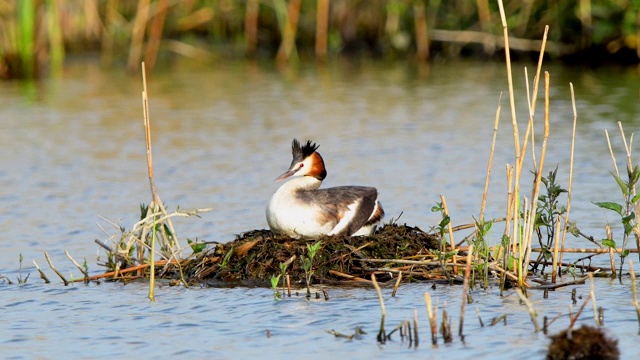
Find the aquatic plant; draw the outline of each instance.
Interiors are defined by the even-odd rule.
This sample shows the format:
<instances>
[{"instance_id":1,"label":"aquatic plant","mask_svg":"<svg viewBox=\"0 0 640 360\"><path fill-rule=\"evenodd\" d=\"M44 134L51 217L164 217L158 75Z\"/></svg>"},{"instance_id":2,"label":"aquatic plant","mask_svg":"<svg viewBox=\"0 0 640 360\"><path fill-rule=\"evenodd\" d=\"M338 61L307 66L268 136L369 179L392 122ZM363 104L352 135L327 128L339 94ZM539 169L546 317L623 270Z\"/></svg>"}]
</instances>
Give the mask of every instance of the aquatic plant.
<instances>
[{"instance_id":1,"label":"aquatic plant","mask_svg":"<svg viewBox=\"0 0 640 360\"><path fill-rule=\"evenodd\" d=\"M318 251L322 243L321 241L317 241L312 245L308 244L306 245L307 251L306 255L301 256L300 260L301 262L301 266L304 272L305 276L305 281L307 292L307 298L310 298L311 294L310 290L311 278L314 273L313 267L315 258Z\"/></svg>"},{"instance_id":2,"label":"aquatic plant","mask_svg":"<svg viewBox=\"0 0 640 360\"><path fill-rule=\"evenodd\" d=\"M449 271L445 265L450 260L454 261L457 250L447 250L447 239L445 234L449 233L450 229L450 218L445 209L443 202L438 202L433 206L431 207L431 211L440 213L441 219L433 229L440 239L440 247L436 252L437 258L441 265L444 274L452 281L452 278L450 278Z\"/></svg>"},{"instance_id":3,"label":"aquatic plant","mask_svg":"<svg viewBox=\"0 0 640 360\"><path fill-rule=\"evenodd\" d=\"M279 274L275 276L272 276L270 280L271 284L272 292L273 290L274 301L280 299L282 296L278 289L278 285L281 275Z\"/></svg>"},{"instance_id":4,"label":"aquatic plant","mask_svg":"<svg viewBox=\"0 0 640 360\"><path fill-rule=\"evenodd\" d=\"M24 278L22 275L22 263L24 258L23 257L22 253L20 253L19 256L19 273L17 278L18 284L23 284L27 283L28 279L30 275L29 272Z\"/></svg>"},{"instance_id":5,"label":"aquatic plant","mask_svg":"<svg viewBox=\"0 0 640 360\"><path fill-rule=\"evenodd\" d=\"M536 271L542 260L552 260L553 244L557 237L556 230L562 217L567 211L566 206L559 206L559 199L560 195L568 191L561 187L556 181L558 166L548 173L547 177L540 178L546 189L546 194L539 195L538 202L537 212L534 226L534 230L537 234L539 243L542 249L539 254L532 267L532 271Z\"/></svg>"},{"instance_id":6,"label":"aquatic plant","mask_svg":"<svg viewBox=\"0 0 640 360\"><path fill-rule=\"evenodd\" d=\"M638 225L636 217L636 204L640 198L640 194L635 194L635 187L640 177L640 167L638 165L632 169L627 166L627 176L625 180L615 173L611 172L622 193L624 199L624 203L608 202L595 202L594 204L601 208L613 211L620 216L620 221L623 227L623 232L622 247L619 249L614 239L603 239L602 242L603 245L610 248L618 254L620 258L620 266L618 274L619 280L622 281L622 269L626 258L630 252L626 247L630 236L636 234L636 241L638 241L638 236L635 231Z\"/></svg>"},{"instance_id":7,"label":"aquatic plant","mask_svg":"<svg viewBox=\"0 0 640 360\"><path fill-rule=\"evenodd\" d=\"M493 225L493 221L478 220L474 219L474 223L476 228L476 231L472 239L470 240L473 251L473 257L478 260L474 262L474 271L479 277L483 288L488 288L489 284L489 264L491 260L491 248L488 241L487 236ZM475 284L475 276L470 277L470 288L473 288Z\"/></svg>"}]
</instances>

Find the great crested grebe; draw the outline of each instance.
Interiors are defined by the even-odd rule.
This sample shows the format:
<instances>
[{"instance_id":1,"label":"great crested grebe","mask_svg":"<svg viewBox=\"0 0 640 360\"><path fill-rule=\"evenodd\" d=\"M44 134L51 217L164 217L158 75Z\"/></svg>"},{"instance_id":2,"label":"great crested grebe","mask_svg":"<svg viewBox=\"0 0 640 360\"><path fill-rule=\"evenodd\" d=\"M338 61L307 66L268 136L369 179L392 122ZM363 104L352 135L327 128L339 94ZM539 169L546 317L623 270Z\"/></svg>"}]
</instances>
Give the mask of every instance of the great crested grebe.
<instances>
[{"instance_id":1,"label":"great crested grebe","mask_svg":"<svg viewBox=\"0 0 640 360\"><path fill-rule=\"evenodd\" d=\"M279 181L291 177L292 179L281 185L271 198L266 210L267 221L271 230L276 233L285 234L293 238L316 238L326 235L345 235L352 236L371 235L385 214L378 200L377 188L360 186L343 186L319 189L327 174L323 159L317 151L318 145L308 140L304 146L295 138L292 143L292 151L293 159L288 171L279 176L275 181Z\"/></svg>"}]
</instances>

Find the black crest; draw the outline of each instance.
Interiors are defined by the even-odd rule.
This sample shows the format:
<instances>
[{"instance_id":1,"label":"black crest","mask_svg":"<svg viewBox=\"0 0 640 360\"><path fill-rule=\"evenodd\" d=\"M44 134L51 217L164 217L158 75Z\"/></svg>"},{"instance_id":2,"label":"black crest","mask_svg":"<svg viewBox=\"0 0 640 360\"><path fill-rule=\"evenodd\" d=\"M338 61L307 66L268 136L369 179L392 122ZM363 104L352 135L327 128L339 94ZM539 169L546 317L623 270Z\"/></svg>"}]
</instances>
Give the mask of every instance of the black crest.
<instances>
[{"instance_id":1,"label":"black crest","mask_svg":"<svg viewBox=\"0 0 640 360\"><path fill-rule=\"evenodd\" d=\"M312 154L318 149L319 145L315 144L308 140L303 147L298 140L294 139L292 143L292 147L293 161L298 162L303 160Z\"/></svg>"}]
</instances>

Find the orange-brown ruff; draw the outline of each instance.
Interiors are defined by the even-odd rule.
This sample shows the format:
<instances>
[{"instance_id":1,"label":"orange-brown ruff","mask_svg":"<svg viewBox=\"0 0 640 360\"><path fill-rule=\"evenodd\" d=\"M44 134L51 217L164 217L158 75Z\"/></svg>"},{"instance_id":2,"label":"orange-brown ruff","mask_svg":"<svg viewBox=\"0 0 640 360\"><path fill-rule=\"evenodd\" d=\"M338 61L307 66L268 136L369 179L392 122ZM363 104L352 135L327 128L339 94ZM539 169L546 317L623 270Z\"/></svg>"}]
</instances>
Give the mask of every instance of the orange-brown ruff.
<instances>
[{"instance_id":1,"label":"orange-brown ruff","mask_svg":"<svg viewBox=\"0 0 640 360\"><path fill-rule=\"evenodd\" d=\"M277 190L270 200L266 210L267 221L271 230L277 233L286 234L294 238L316 238L326 235L347 235L351 236L370 235L383 218L384 212L378 200L377 188L360 186L342 186L323 189L319 188L327 174L323 159L317 151L318 145L309 141L303 146L295 138L292 143L292 150L293 160L288 170L277 178L276 181L292 177Z\"/></svg>"}]
</instances>

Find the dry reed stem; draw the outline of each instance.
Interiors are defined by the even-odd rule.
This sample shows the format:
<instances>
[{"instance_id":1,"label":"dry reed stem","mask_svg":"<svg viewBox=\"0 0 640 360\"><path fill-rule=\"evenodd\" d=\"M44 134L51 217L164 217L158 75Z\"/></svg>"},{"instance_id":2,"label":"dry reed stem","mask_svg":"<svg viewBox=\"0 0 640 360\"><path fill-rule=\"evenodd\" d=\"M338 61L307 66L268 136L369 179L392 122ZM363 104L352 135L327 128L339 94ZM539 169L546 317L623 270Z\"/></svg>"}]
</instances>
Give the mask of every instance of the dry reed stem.
<instances>
[{"instance_id":1,"label":"dry reed stem","mask_svg":"<svg viewBox=\"0 0 640 360\"><path fill-rule=\"evenodd\" d=\"M633 267L633 262L630 258L629 261L629 266L631 278L631 283L632 293L633 303L636 310L637 315L639 324L640 326L640 305L638 302L637 294L636 277Z\"/></svg>"},{"instance_id":2,"label":"dry reed stem","mask_svg":"<svg viewBox=\"0 0 640 360\"><path fill-rule=\"evenodd\" d=\"M486 33L490 33L491 22L491 18L490 14L491 14L489 7L489 0L476 0L476 4L478 12L478 18L482 31ZM485 45L485 53L490 54L493 52L493 49L487 45Z\"/></svg>"},{"instance_id":3,"label":"dry reed stem","mask_svg":"<svg viewBox=\"0 0 640 360\"><path fill-rule=\"evenodd\" d=\"M139 0L132 32L131 43L129 53L127 68L131 72L135 70L139 62L141 57L145 31L147 22L149 18L150 0Z\"/></svg>"},{"instance_id":4,"label":"dry reed stem","mask_svg":"<svg viewBox=\"0 0 640 360\"><path fill-rule=\"evenodd\" d=\"M295 40L298 26L298 22L300 11L301 0L290 0L287 9L287 15L284 26L282 36L282 41L276 56L277 63L281 65L288 63L295 52Z\"/></svg>"},{"instance_id":5,"label":"dry reed stem","mask_svg":"<svg viewBox=\"0 0 640 360\"><path fill-rule=\"evenodd\" d=\"M508 236L511 232L510 230L513 213L512 209L513 203L512 199L514 195L513 194L513 166L507 164L506 166L507 190L507 205L505 226L504 235Z\"/></svg>"},{"instance_id":6,"label":"dry reed stem","mask_svg":"<svg viewBox=\"0 0 640 360\"><path fill-rule=\"evenodd\" d=\"M504 8L503 1L499 0L498 2L501 21L503 28L503 33L505 48L505 56L509 94L510 108L512 124L515 155L515 163L519 165L521 156L520 149L520 139L516 114L514 93L513 86L513 79L511 66L508 29ZM520 193L519 188L520 177L521 173L520 168L516 165L515 174L515 178L513 184L513 192L510 201L512 203L510 216L514 222L513 231L511 239L513 245L515 248L515 243L519 233L518 225L517 221L518 217L519 206L517 206L518 198Z\"/></svg>"},{"instance_id":7,"label":"dry reed stem","mask_svg":"<svg viewBox=\"0 0 640 360\"><path fill-rule=\"evenodd\" d=\"M483 327L485 326L483 320L482 320L479 307L476 307L476 314L478 318L480 326Z\"/></svg>"},{"instance_id":8,"label":"dry reed stem","mask_svg":"<svg viewBox=\"0 0 640 360\"><path fill-rule=\"evenodd\" d=\"M591 298L591 294L589 294L581 306L578 310L574 316L571 312L571 305L570 308L570 314L569 312L570 319L570 323L568 329L569 330L571 330L584 309L586 305L590 300Z\"/></svg>"},{"instance_id":9,"label":"dry reed stem","mask_svg":"<svg viewBox=\"0 0 640 360\"><path fill-rule=\"evenodd\" d=\"M617 272L615 265L614 249L612 248L608 248L608 253L609 253L612 276L615 277ZM607 238L609 240L613 240L613 235L609 224L608 223L605 227Z\"/></svg>"},{"instance_id":10,"label":"dry reed stem","mask_svg":"<svg viewBox=\"0 0 640 360\"><path fill-rule=\"evenodd\" d=\"M506 17L502 0L498 0L499 10L503 29L503 33L505 48L505 52L507 72L509 92L509 97L514 139L514 147L516 151L516 159L520 159L520 143L517 120L516 119L515 103L513 87L513 83L511 65L509 43L509 37Z\"/></svg>"},{"instance_id":11,"label":"dry reed stem","mask_svg":"<svg viewBox=\"0 0 640 360\"><path fill-rule=\"evenodd\" d=\"M619 120L618 124L624 144L627 157L627 164L630 171L633 170L632 157L632 150L633 138L634 134L632 133L630 137L629 143L627 146L626 137L621 123ZM636 222L636 225L632 228L634 235L636 239L636 247L640 250L640 223ZM635 214L640 213L640 201L636 201L633 205ZM629 190L632 197L635 197L636 193L635 184L632 184Z\"/></svg>"},{"instance_id":12,"label":"dry reed stem","mask_svg":"<svg viewBox=\"0 0 640 360\"><path fill-rule=\"evenodd\" d=\"M362 278L352 275L343 273L332 269L333 270L329 270L329 273L336 276L343 277L350 280L359 281L367 283L371 283L371 281L367 279Z\"/></svg>"},{"instance_id":13,"label":"dry reed stem","mask_svg":"<svg viewBox=\"0 0 640 360\"><path fill-rule=\"evenodd\" d=\"M317 58L321 60L325 58L327 53L329 16L330 5L329 2L331 0L318 0L317 5L316 27L315 48L315 53Z\"/></svg>"},{"instance_id":14,"label":"dry reed stem","mask_svg":"<svg viewBox=\"0 0 640 360\"><path fill-rule=\"evenodd\" d=\"M247 55L254 55L257 47L258 27L259 0L247 0L245 12L245 30L246 48L245 50Z\"/></svg>"},{"instance_id":15,"label":"dry reed stem","mask_svg":"<svg viewBox=\"0 0 640 360\"><path fill-rule=\"evenodd\" d=\"M40 275L41 279L43 279L48 285L50 282L50 281L44 272L37 263L34 258L33 262L36 268ZM9 280L9 284L13 284L10 282Z\"/></svg>"},{"instance_id":16,"label":"dry reed stem","mask_svg":"<svg viewBox=\"0 0 640 360\"><path fill-rule=\"evenodd\" d=\"M375 289L378 296L379 301L382 315L385 316L386 314L386 310L383 299L380 286L379 285L376 278L375 273L371 273L371 281Z\"/></svg>"},{"instance_id":17,"label":"dry reed stem","mask_svg":"<svg viewBox=\"0 0 640 360\"><path fill-rule=\"evenodd\" d=\"M67 257L77 268L84 276L85 280L89 277L88 273L87 272L70 254L67 250L64 250L64 252Z\"/></svg>"},{"instance_id":18,"label":"dry reed stem","mask_svg":"<svg viewBox=\"0 0 640 360\"><path fill-rule=\"evenodd\" d=\"M540 328L537 319L537 314L533 307L532 303L529 300L524 294L520 288L516 288L515 290L517 294L520 299L526 306L530 315L531 320L534 326L535 332L539 332Z\"/></svg>"},{"instance_id":19,"label":"dry reed stem","mask_svg":"<svg viewBox=\"0 0 640 360\"><path fill-rule=\"evenodd\" d=\"M459 325L459 330L458 334L461 338L463 335L464 318L467 300L467 296L469 288L469 279L471 271L471 263L473 251L473 244L469 245L469 249L467 253L465 272L463 283L462 300L461 305L461 309Z\"/></svg>"},{"instance_id":20,"label":"dry reed stem","mask_svg":"<svg viewBox=\"0 0 640 360\"><path fill-rule=\"evenodd\" d=\"M587 275L590 281L590 298L592 299L592 303L594 314L594 319L596 323L597 326L600 327L603 325L600 320L598 313L595 294L595 286L593 274L592 272L588 272Z\"/></svg>"},{"instance_id":21,"label":"dry reed stem","mask_svg":"<svg viewBox=\"0 0 640 360\"><path fill-rule=\"evenodd\" d=\"M525 84L526 94L529 112L529 117L527 127L527 131L525 137L525 142L522 153L524 154L526 147L526 143L529 137L529 133L531 136L531 146L532 162L534 173L537 168L537 164L535 150L535 133L530 130L535 126L533 121L535 109L532 106L532 101L530 92L529 87L529 81L527 68L525 66L524 70L525 76ZM535 102L537 98L537 91L536 89L533 101L534 101L533 106L535 106ZM534 78L534 83L537 88L537 78Z\"/></svg>"},{"instance_id":22,"label":"dry reed stem","mask_svg":"<svg viewBox=\"0 0 640 360\"><path fill-rule=\"evenodd\" d=\"M143 89L142 95L143 109L143 114L147 160L148 174L152 196L152 200L147 210L147 214L153 211L152 224L152 239L149 260L150 258L150 276L148 297L151 302L155 301L154 293L155 285L155 251L156 229L156 218L155 214L158 210L160 201L155 188L155 184L153 178L153 167L151 147L151 137L150 120L148 106L148 92L147 88L145 63L143 61L141 65L142 69ZM147 227L143 227L141 239L141 244L145 243ZM140 261L143 261L144 255L144 247L140 245Z\"/></svg>"},{"instance_id":23,"label":"dry reed stem","mask_svg":"<svg viewBox=\"0 0 640 360\"><path fill-rule=\"evenodd\" d=\"M371 281L376 291L378 297L381 310L381 320L380 327L378 335L378 341L382 343L386 342L386 334L384 329L384 325L386 314L386 309L384 304L384 300L382 295L380 287L376 279L375 273L371 273Z\"/></svg>"},{"instance_id":24,"label":"dry reed stem","mask_svg":"<svg viewBox=\"0 0 640 360\"><path fill-rule=\"evenodd\" d=\"M577 122L577 112L573 84L569 82L571 96L573 115L572 137L570 155L569 175L567 191L567 200L566 213L564 217L565 225L567 225L563 227L561 248L565 248L565 243L569 221L570 216L572 193L573 172L574 164L575 145ZM561 252L559 262L562 263L564 254L565 253Z\"/></svg>"},{"instance_id":25,"label":"dry reed stem","mask_svg":"<svg viewBox=\"0 0 640 360\"><path fill-rule=\"evenodd\" d=\"M618 125L621 135L625 149L625 150L627 157L627 164L630 170L633 168L632 164L630 147L628 146L626 138L622 124L619 120ZM632 135L630 141L631 142L632 142L633 134Z\"/></svg>"},{"instance_id":26,"label":"dry reed stem","mask_svg":"<svg viewBox=\"0 0 640 360\"><path fill-rule=\"evenodd\" d=\"M545 93L544 102L544 132L541 150L539 167L536 172L536 177L533 188L533 192L531 198L532 203L530 212L529 213L528 227L524 229L523 244L525 255L523 264L526 266L529 262L531 251L532 237L534 233L534 227L538 201L537 200L539 195L542 175L546 154L546 150L550 131L549 126L549 105L550 101L549 88L550 88L549 73L545 71L545 76L544 89ZM525 267L523 274L523 281L525 281L527 276L526 269Z\"/></svg>"},{"instance_id":27,"label":"dry reed stem","mask_svg":"<svg viewBox=\"0 0 640 360\"><path fill-rule=\"evenodd\" d=\"M541 45L539 56L534 83L533 97L531 103L530 112L531 118L535 112L538 88L542 65L545 51L547 42L547 38L549 27L547 24L545 28Z\"/></svg>"},{"instance_id":28,"label":"dry reed stem","mask_svg":"<svg viewBox=\"0 0 640 360\"><path fill-rule=\"evenodd\" d=\"M606 254L609 252L609 248L565 248L563 249L559 249L559 252L570 253L579 253L600 254ZM615 248L613 251L618 252L628 251L631 253L639 253L638 249ZM544 250L540 248L532 248L531 251L534 252L540 252Z\"/></svg>"},{"instance_id":29,"label":"dry reed stem","mask_svg":"<svg viewBox=\"0 0 640 360\"><path fill-rule=\"evenodd\" d=\"M158 0L156 3L156 11L153 17L153 20L149 30L149 37L147 47L145 54L144 60L152 71L155 65L165 23L166 16L169 5L168 0Z\"/></svg>"},{"instance_id":30,"label":"dry reed stem","mask_svg":"<svg viewBox=\"0 0 640 360\"><path fill-rule=\"evenodd\" d=\"M362 262L382 263L386 263L409 264L414 265L437 266L464 266L466 263L447 263L443 264L438 261L421 261L417 260L397 259L361 259Z\"/></svg>"},{"instance_id":31,"label":"dry reed stem","mask_svg":"<svg viewBox=\"0 0 640 360\"><path fill-rule=\"evenodd\" d=\"M414 347L417 348L419 344L419 338L418 319L418 314L417 309L414 309L414 317L413 322L414 328L413 326L414 334Z\"/></svg>"},{"instance_id":32,"label":"dry reed stem","mask_svg":"<svg viewBox=\"0 0 640 360\"><path fill-rule=\"evenodd\" d=\"M399 271L391 296L394 297L395 297L397 290L401 282L402 278L402 271Z\"/></svg>"},{"instance_id":33,"label":"dry reed stem","mask_svg":"<svg viewBox=\"0 0 640 360\"><path fill-rule=\"evenodd\" d=\"M451 251L455 251L456 250L456 246L453 235L453 228L451 224L451 220L449 214L449 213L444 194L440 194L440 196L442 203L445 216L449 216L449 222L447 226L450 240L451 250ZM457 256L454 254L452 257L453 264L457 262ZM457 274L457 268L454 267L454 271L453 269L454 274Z\"/></svg>"},{"instance_id":34,"label":"dry reed stem","mask_svg":"<svg viewBox=\"0 0 640 360\"><path fill-rule=\"evenodd\" d=\"M437 345L437 309L434 311L430 294L426 291L424 294L424 299L428 317L429 319L431 334L432 341L432 345Z\"/></svg>"},{"instance_id":35,"label":"dry reed stem","mask_svg":"<svg viewBox=\"0 0 640 360\"><path fill-rule=\"evenodd\" d=\"M584 284L584 283L588 277L586 276L581 278L580 278L562 283L554 284L544 284L536 286L531 286L530 289L539 290L554 290L563 287L573 285Z\"/></svg>"},{"instance_id":36,"label":"dry reed stem","mask_svg":"<svg viewBox=\"0 0 640 360\"><path fill-rule=\"evenodd\" d=\"M605 136L607 140L608 147L616 175L616 176L620 177L619 172L613 150L612 148L610 139L609 134L607 129L605 129Z\"/></svg>"},{"instance_id":37,"label":"dry reed stem","mask_svg":"<svg viewBox=\"0 0 640 360\"><path fill-rule=\"evenodd\" d=\"M419 0L420 1L414 1L413 9L414 15L414 23L415 29L417 57L420 62L427 62L430 56L429 49L430 43L428 33L427 19L425 15L425 7L423 2Z\"/></svg>"},{"instance_id":38,"label":"dry reed stem","mask_svg":"<svg viewBox=\"0 0 640 360\"><path fill-rule=\"evenodd\" d=\"M554 233L554 251L552 263L552 283L556 283L556 278L558 273L557 269L558 263L559 245L560 241L558 241L560 222L560 217L558 214Z\"/></svg>"},{"instance_id":39,"label":"dry reed stem","mask_svg":"<svg viewBox=\"0 0 640 360\"><path fill-rule=\"evenodd\" d=\"M500 115L501 107L502 92L501 91L499 98L495 116L492 140L486 174L485 179L485 183L481 205L479 217L480 222L482 223L484 219L484 215L486 204L489 186L494 154Z\"/></svg>"},{"instance_id":40,"label":"dry reed stem","mask_svg":"<svg viewBox=\"0 0 640 360\"><path fill-rule=\"evenodd\" d=\"M516 281L518 280L516 276L510 272L497 265L490 265L490 269L501 273L513 280ZM529 285L525 283L525 286L528 287Z\"/></svg>"},{"instance_id":41,"label":"dry reed stem","mask_svg":"<svg viewBox=\"0 0 640 360\"><path fill-rule=\"evenodd\" d=\"M51 260L48 253L45 250L44 254L47 261L50 267L62 280L65 286L67 286L69 283L63 275L56 269Z\"/></svg>"},{"instance_id":42,"label":"dry reed stem","mask_svg":"<svg viewBox=\"0 0 640 360\"><path fill-rule=\"evenodd\" d=\"M120 275L132 272L138 272L139 270L148 268L152 265L149 263L145 264L141 264L130 267L116 271L109 272L92 276L86 279L86 281L92 281L112 277L114 278ZM179 263L175 260L159 260L155 262L155 265L160 266L170 264L176 264ZM85 279L75 279L71 281L73 282L85 281Z\"/></svg>"}]
</instances>

